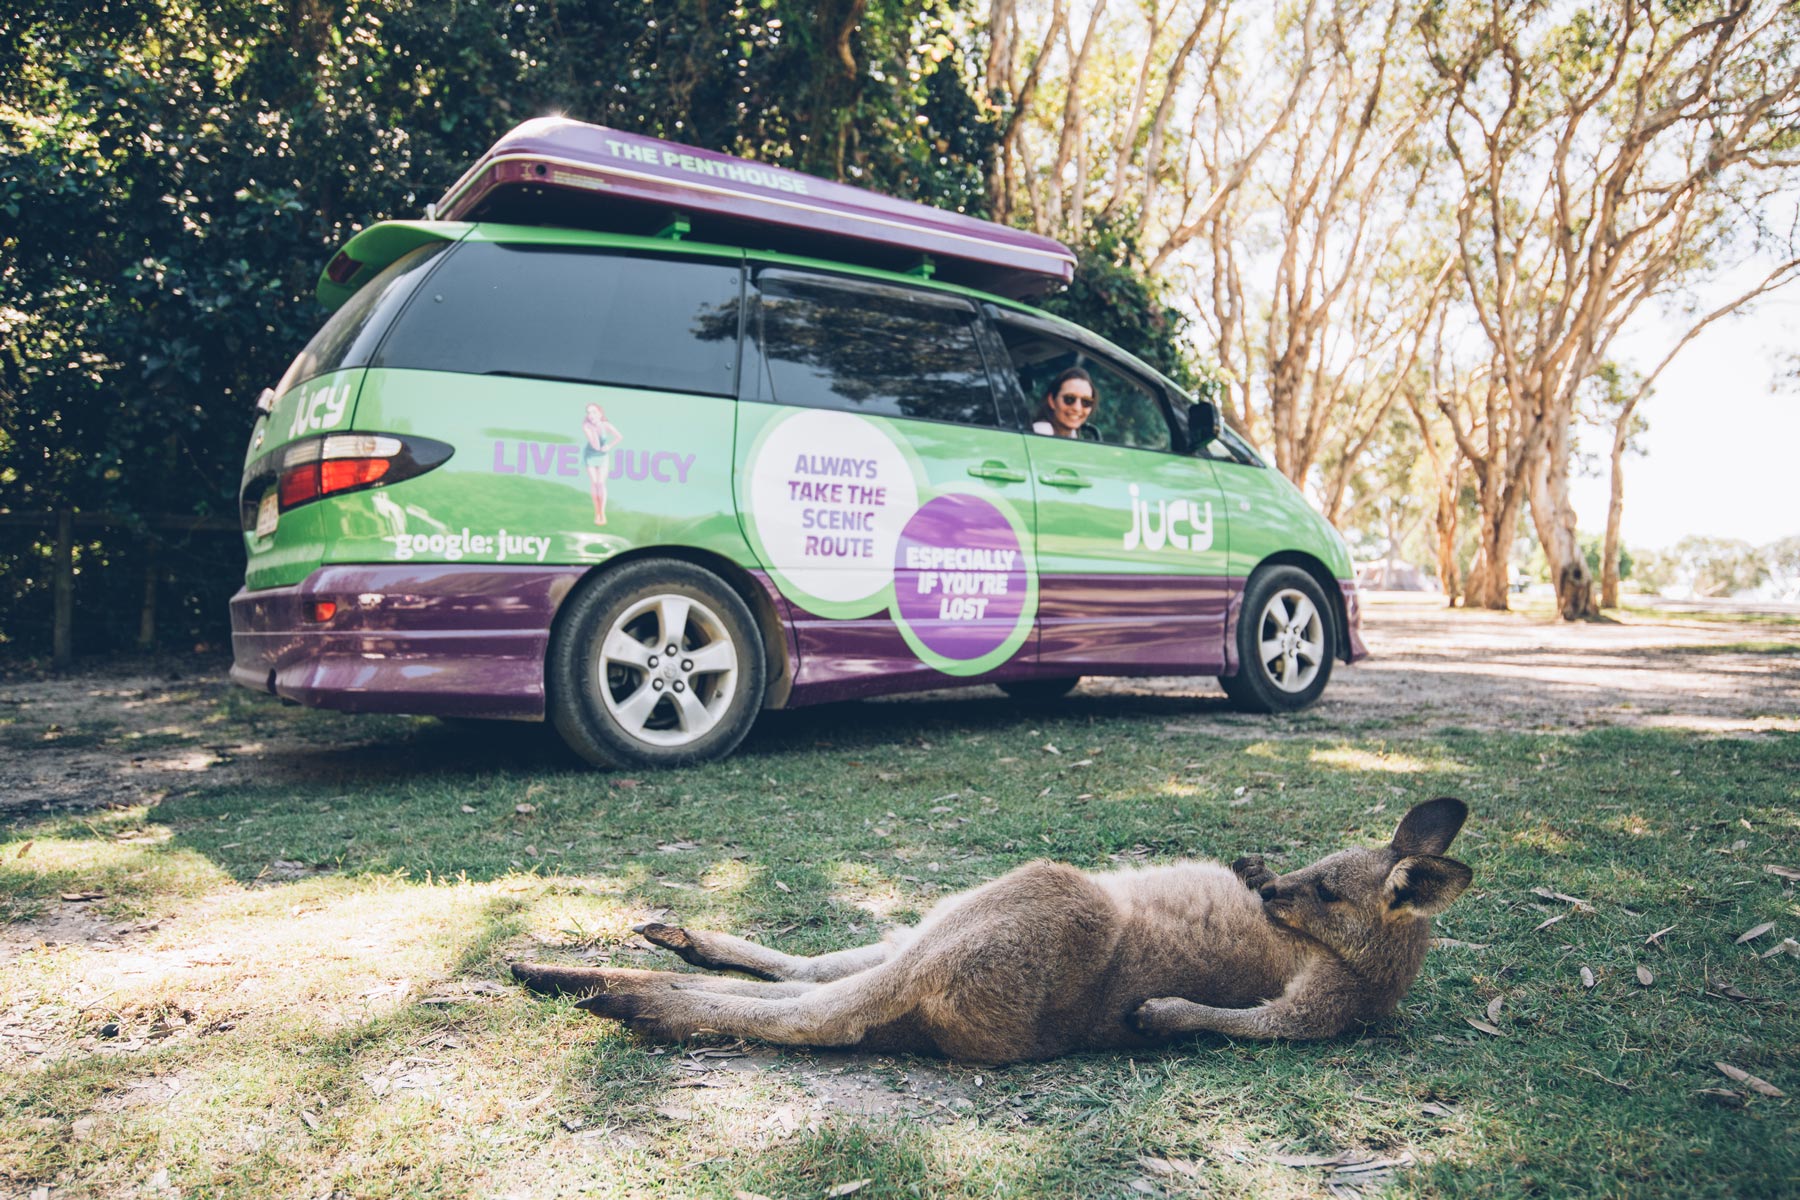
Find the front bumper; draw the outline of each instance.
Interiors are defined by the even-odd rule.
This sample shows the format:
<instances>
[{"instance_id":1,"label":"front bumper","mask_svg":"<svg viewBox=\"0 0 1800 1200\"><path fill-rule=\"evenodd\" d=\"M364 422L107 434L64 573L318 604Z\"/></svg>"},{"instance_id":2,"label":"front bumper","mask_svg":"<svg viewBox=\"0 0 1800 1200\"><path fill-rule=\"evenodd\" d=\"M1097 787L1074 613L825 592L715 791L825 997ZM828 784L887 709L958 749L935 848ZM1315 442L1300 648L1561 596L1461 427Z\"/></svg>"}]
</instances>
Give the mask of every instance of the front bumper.
<instances>
[{"instance_id":1,"label":"front bumper","mask_svg":"<svg viewBox=\"0 0 1800 1200\"><path fill-rule=\"evenodd\" d=\"M553 614L584 571L578 567L349 565L322 567L297 586L238 592L231 602L234 683L308 706L341 710L529 720L545 716L544 663ZM335 602L338 611L324 623L306 619L309 604L320 601Z\"/></svg>"}]
</instances>

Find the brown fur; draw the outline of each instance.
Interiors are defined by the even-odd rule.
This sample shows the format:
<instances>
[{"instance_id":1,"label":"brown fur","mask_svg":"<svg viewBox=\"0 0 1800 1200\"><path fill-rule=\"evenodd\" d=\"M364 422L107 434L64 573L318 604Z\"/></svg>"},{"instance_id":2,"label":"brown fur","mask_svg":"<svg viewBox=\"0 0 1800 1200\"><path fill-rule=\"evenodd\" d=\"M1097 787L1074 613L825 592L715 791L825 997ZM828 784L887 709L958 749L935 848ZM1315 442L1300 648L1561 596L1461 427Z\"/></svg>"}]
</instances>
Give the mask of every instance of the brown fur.
<instances>
[{"instance_id":1,"label":"brown fur","mask_svg":"<svg viewBox=\"0 0 1800 1200\"><path fill-rule=\"evenodd\" d=\"M647 939L706 969L741 971L769 982L680 973L516 963L514 975L537 991L582 994L581 1006L656 1039L675 1040L711 1033L793 1045L862 1047L991 1062L1047 1058L1076 1050L1141 1047L1203 1030L1243 1038L1319 1038L1392 1013L1419 970L1427 947L1429 918L1456 898L1472 879L1468 866L1442 856L1468 814L1461 801L1442 797L1411 809L1387 847L1346 849L1284 876L1276 876L1254 855L1225 866L1205 861L1091 875L1064 865L1035 861L971 891L944 899L916 926L875 945L809 958L788 955L730 935L655 924L639 927Z\"/></svg>"}]
</instances>

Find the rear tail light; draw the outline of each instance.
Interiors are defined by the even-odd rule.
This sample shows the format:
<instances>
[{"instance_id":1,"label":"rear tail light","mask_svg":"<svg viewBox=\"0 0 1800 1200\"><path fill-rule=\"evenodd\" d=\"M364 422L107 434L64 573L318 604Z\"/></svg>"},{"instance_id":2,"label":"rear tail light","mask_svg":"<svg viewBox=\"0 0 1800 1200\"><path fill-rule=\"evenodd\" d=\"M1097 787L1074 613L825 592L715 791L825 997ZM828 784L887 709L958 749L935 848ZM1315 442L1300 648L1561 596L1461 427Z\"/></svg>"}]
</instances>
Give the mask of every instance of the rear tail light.
<instances>
[{"instance_id":1,"label":"rear tail light","mask_svg":"<svg viewBox=\"0 0 1800 1200\"><path fill-rule=\"evenodd\" d=\"M322 623L330 621L337 611L337 604L332 601L310 601L305 604L305 614L308 620L317 623Z\"/></svg>"},{"instance_id":2,"label":"rear tail light","mask_svg":"<svg viewBox=\"0 0 1800 1200\"><path fill-rule=\"evenodd\" d=\"M449 444L426 438L376 433L327 434L301 439L257 459L245 472L241 501L246 530L254 527L255 508L272 483L277 493L279 509L284 511L321 498L395 483L423 474L448 460L455 450Z\"/></svg>"}]
</instances>

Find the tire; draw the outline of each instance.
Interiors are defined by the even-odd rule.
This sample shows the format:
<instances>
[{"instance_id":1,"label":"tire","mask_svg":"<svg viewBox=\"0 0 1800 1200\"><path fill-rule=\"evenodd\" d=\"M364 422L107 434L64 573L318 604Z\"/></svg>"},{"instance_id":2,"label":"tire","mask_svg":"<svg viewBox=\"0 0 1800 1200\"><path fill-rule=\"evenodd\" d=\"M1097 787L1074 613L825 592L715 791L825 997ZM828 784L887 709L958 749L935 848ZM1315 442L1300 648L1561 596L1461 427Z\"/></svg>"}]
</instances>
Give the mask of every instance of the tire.
<instances>
[{"instance_id":1,"label":"tire","mask_svg":"<svg viewBox=\"0 0 1800 1200\"><path fill-rule=\"evenodd\" d=\"M1263 713L1298 711L1316 702L1329 681L1337 650L1334 614L1315 578L1299 567L1280 565L1257 570L1248 581L1237 627L1238 673L1219 680L1236 707L1245 711Z\"/></svg>"},{"instance_id":2,"label":"tire","mask_svg":"<svg viewBox=\"0 0 1800 1200\"><path fill-rule=\"evenodd\" d=\"M1020 680L998 683L998 687L1011 699L1028 704L1044 704L1054 702L1067 696L1080 682L1080 676L1070 676L1057 678Z\"/></svg>"},{"instance_id":3,"label":"tire","mask_svg":"<svg viewBox=\"0 0 1800 1200\"><path fill-rule=\"evenodd\" d=\"M738 593L712 572L678 559L644 559L604 573L570 599L553 632L546 664L547 706L552 724L573 751L588 762L603 767L675 767L727 755L744 739L761 708L767 678L763 641L752 612Z\"/></svg>"}]
</instances>

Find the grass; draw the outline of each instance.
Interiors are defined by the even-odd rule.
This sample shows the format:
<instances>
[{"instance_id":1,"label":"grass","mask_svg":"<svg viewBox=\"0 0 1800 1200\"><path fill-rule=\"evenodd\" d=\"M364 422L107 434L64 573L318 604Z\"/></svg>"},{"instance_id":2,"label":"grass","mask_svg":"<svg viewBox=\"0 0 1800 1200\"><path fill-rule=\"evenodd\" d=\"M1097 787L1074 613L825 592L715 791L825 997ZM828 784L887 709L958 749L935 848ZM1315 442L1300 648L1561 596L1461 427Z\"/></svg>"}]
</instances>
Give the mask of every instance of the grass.
<instances>
[{"instance_id":1,"label":"grass","mask_svg":"<svg viewBox=\"0 0 1800 1200\"><path fill-rule=\"evenodd\" d=\"M832 1186L869 1178L857 1197L1318 1195L1331 1168L1283 1166L1272 1156L1362 1150L1414 1161L1368 1187L1394 1195L1776 1196L1800 1188L1793 1101L1756 1095L1715 1071L1715 1059L1800 1093L1800 1027L1790 1003L1800 959L1757 954L1800 932L1800 901L1768 864L1800 868L1800 736L1720 739L1672 731L1606 731L1559 737L1442 730L1390 741L1368 729L1349 739L1311 722L1230 724L1231 741L1184 732L1173 702L1081 699L1037 713L996 701L862 704L770 716L737 758L697 769L629 777L580 771L520 729L471 732L404 718L361 721L279 710L245 693L213 714L225 732L294 722L317 739L305 762L271 760L260 783L169 798L156 807L23 816L0 828L0 938L30 928L45 938L0 969L0 1190L104 1197L166 1187L214 1197L531 1195L823 1197ZM1248 1045L1211 1038L1140 1056L1096 1055L1001 1069L817 1052L699 1061L510 986L503 961L522 954L652 966L628 927L655 912L811 953L863 942L948 895L1040 855L1091 867L1260 851L1286 869L1350 842L1384 839L1408 804L1445 792L1468 798L1475 815L1455 851L1476 869L1476 886L1438 921L1444 938L1396 1017L1363 1035L1314 1044ZM1499 1038L1473 1029L1497 997ZM1744 946L1733 939L1765 921L1775 929ZM1709 1087L1747 1097L1730 1108Z\"/></svg>"},{"instance_id":2,"label":"grass","mask_svg":"<svg viewBox=\"0 0 1800 1200\"><path fill-rule=\"evenodd\" d=\"M1604 610L1607 616L1625 616L1633 622L1689 622L1714 625L1763 627L1778 630L1800 629L1800 613L1723 607L1707 607L1704 601L1691 604L1679 602L1661 604L1646 598L1626 598L1618 607ZM1509 610L1538 619L1554 619L1557 611L1555 597L1540 595L1514 595L1509 597Z\"/></svg>"}]
</instances>

